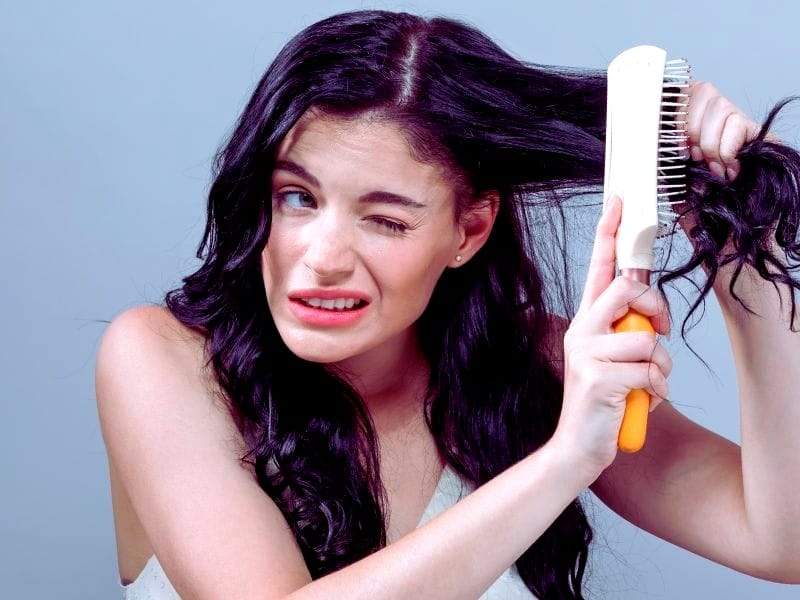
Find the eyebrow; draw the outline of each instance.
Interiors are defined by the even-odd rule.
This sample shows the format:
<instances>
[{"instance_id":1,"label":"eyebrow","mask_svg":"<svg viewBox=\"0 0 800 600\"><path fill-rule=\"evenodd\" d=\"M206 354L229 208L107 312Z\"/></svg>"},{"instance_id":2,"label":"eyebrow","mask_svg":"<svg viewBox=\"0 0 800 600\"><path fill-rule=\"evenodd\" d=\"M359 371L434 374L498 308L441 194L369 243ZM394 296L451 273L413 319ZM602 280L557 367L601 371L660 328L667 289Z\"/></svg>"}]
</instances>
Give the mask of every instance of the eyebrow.
<instances>
[{"instance_id":1,"label":"eyebrow","mask_svg":"<svg viewBox=\"0 0 800 600\"><path fill-rule=\"evenodd\" d=\"M426 208L426 205L406 196L387 191L377 190L361 195L358 199L358 203L369 204L394 204L412 208ZM303 179L315 187L320 188L321 185L318 179L312 175L302 166L294 162L287 160L278 160L275 164L275 169L285 170Z\"/></svg>"}]
</instances>

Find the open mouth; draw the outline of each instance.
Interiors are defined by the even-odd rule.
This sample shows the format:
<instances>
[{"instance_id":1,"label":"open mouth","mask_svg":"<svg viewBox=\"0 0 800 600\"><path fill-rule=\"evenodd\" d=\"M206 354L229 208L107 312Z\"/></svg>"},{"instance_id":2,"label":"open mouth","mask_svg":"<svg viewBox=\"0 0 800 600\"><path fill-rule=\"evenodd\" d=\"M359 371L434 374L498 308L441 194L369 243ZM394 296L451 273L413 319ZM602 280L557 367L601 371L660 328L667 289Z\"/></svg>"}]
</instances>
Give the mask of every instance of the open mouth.
<instances>
[{"instance_id":1,"label":"open mouth","mask_svg":"<svg viewBox=\"0 0 800 600\"><path fill-rule=\"evenodd\" d=\"M357 310L367 305L367 302L361 299L350 298L330 299L308 298L292 298L292 301L313 308L334 312L344 312Z\"/></svg>"}]
</instances>

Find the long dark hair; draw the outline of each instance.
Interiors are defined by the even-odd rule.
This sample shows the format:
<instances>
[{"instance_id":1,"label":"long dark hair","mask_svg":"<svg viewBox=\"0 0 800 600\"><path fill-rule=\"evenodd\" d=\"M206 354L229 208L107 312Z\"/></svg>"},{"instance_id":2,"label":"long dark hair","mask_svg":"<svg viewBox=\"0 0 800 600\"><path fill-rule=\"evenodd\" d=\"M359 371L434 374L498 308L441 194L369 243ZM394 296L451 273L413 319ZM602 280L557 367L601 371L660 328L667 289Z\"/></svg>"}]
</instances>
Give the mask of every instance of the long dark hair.
<instances>
[{"instance_id":1,"label":"long dark hair","mask_svg":"<svg viewBox=\"0 0 800 600\"><path fill-rule=\"evenodd\" d=\"M207 354L250 451L243 459L254 464L259 484L278 505L293 530L314 579L337 570L385 546L385 494L380 480L376 435L367 409L355 390L323 365L300 360L281 340L267 306L259 258L271 230L270 182L275 150L293 124L311 108L342 118L374 113L399 125L419 159L445 167L460 189L457 211L488 190L500 194L499 212L489 241L467 265L444 272L417 327L431 371L425 406L427 423L446 461L471 484L480 485L543 445L554 433L562 403L561 365L553 364L547 340L548 312L572 315L567 267L564 252L564 203L571 197L599 189L603 172L605 109L605 73L521 63L476 29L457 21L381 11L359 11L336 15L309 26L287 43L262 77L227 142L217 155L208 203L207 226L198 253L204 264L165 297L166 306L181 322L206 336ZM769 263L761 238L743 229L743 218L759 218L759 226L777 223L783 246L793 252L798 210L798 154L762 138L742 152L740 181L734 186L716 180L699 165L693 169L703 186L687 199L688 210L702 210L699 259L715 267L717 249L731 225L743 258ZM540 598L580 598L592 531L577 497L515 564L526 585ZM769 193L780 196L769 214L761 209ZM744 210L753 187L759 210Z\"/></svg>"}]
</instances>

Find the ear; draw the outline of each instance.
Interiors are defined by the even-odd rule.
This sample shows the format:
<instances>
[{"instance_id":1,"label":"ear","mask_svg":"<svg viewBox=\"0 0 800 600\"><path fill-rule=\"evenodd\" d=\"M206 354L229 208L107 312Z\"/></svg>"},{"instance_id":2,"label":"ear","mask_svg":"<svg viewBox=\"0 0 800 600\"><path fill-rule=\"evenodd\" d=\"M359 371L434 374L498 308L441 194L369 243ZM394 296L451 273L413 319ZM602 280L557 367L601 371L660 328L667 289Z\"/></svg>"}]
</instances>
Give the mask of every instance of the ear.
<instances>
[{"instance_id":1,"label":"ear","mask_svg":"<svg viewBox=\"0 0 800 600\"><path fill-rule=\"evenodd\" d=\"M469 206L461 217L459 225L460 242L448 266L454 268L464 264L473 257L484 244L489 236L496 218L499 205L499 194L495 191L482 193L479 199L474 202ZM461 260L457 261L454 256L460 256Z\"/></svg>"}]
</instances>

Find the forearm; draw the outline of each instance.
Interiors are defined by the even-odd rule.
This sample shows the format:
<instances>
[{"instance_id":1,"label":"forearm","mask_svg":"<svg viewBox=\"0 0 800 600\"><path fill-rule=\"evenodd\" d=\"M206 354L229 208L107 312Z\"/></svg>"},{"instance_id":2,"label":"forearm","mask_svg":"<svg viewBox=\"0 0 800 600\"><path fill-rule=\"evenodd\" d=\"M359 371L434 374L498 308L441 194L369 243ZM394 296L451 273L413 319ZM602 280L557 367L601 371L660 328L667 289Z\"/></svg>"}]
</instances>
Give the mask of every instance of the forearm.
<instances>
[{"instance_id":1,"label":"forearm","mask_svg":"<svg viewBox=\"0 0 800 600\"><path fill-rule=\"evenodd\" d=\"M796 496L800 483L800 404L800 334L791 332L789 325L791 298L786 286L779 285L780 296L771 283L764 281L752 268L743 269L733 289L757 315L749 314L728 292L732 269L728 264L714 285L731 342L740 394L743 493L744 511L752 533L760 548L774 558L776 568L799 571L800 564L790 564L800 558L800 504Z\"/></svg>"},{"instance_id":2,"label":"forearm","mask_svg":"<svg viewBox=\"0 0 800 600\"><path fill-rule=\"evenodd\" d=\"M485 484L431 521L383 549L345 568L317 580L290 595L291 599L331 598L370 599L379 597L386 599L427 598L458 599L478 597L535 541L590 482L578 479L576 472L552 446L546 445Z\"/></svg>"}]
</instances>

